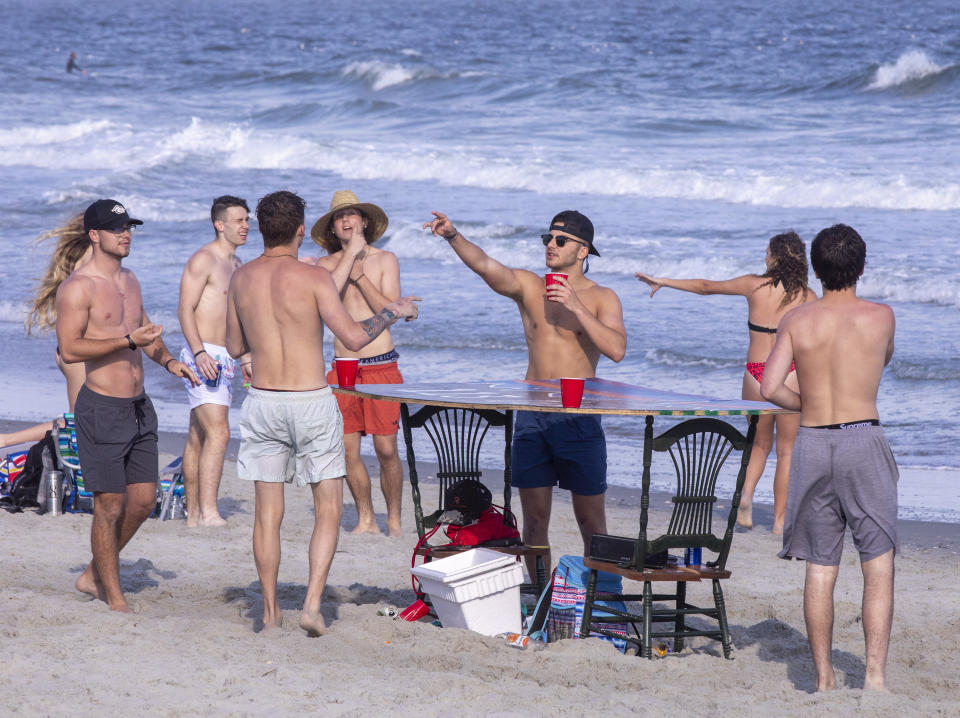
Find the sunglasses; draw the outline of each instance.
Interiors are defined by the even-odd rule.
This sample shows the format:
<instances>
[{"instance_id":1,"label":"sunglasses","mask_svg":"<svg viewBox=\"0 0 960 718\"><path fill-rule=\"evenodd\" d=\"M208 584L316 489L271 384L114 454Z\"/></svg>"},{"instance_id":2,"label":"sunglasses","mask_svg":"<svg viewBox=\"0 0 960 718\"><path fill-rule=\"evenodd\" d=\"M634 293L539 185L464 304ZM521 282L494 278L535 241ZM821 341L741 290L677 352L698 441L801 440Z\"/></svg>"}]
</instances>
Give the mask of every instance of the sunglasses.
<instances>
[{"instance_id":1,"label":"sunglasses","mask_svg":"<svg viewBox=\"0 0 960 718\"><path fill-rule=\"evenodd\" d=\"M569 237L560 236L556 236L549 234L542 234L541 238L544 246L548 246L551 241L555 241L557 248L563 248L568 241L578 243L584 246L589 246L587 243L580 240Z\"/></svg>"},{"instance_id":2,"label":"sunglasses","mask_svg":"<svg viewBox=\"0 0 960 718\"><path fill-rule=\"evenodd\" d=\"M116 228L104 230L113 234L122 234L126 232L133 234L136 230L136 225L131 224L123 227Z\"/></svg>"}]
</instances>

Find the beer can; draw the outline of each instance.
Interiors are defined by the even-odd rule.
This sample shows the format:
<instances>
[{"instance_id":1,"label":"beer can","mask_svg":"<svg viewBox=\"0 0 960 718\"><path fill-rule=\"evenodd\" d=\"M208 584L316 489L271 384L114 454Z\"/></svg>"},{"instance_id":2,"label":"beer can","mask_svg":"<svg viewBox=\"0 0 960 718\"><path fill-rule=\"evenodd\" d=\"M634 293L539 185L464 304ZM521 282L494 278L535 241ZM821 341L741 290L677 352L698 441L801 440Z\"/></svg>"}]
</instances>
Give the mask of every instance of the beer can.
<instances>
[{"instance_id":1,"label":"beer can","mask_svg":"<svg viewBox=\"0 0 960 718\"><path fill-rule=\"evenodd\" d=\"M222 365L218 363L216 376L212 379L205 379L205 383L208 387L215 388L218 386L220 380L222 369Z\"/></svg>"},{"instance_id":2,"label":"beer can","mask_svg":"<svg viewBox=\"0 0 960 718\"><path fill-rule=\"evenodd\" d=\"M697 566L701 565L702 555L702 550L701 546L696 548L685 548L685 566Z\"/></svg>"}]
</instances>

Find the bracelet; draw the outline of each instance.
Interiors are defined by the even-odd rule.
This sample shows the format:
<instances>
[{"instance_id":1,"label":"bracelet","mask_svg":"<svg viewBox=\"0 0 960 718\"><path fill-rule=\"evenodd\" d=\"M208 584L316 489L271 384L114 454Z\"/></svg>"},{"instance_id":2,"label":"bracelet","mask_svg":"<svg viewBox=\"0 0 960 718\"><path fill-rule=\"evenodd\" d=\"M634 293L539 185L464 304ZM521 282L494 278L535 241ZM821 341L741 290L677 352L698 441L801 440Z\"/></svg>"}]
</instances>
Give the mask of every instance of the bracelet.
<instances>
[{"instance_id":1,"label":"bracelet","mask_svg":"<svg viewBox=\"0 0 960 718\"><path fill-rule=\"evenodd\" d=\"M452 243L459 235L460 237L460 232L456 231L454 235L451 237L443 237L448 243Z\"/></svg>"},{"instance_id":2,"label":"bracelet","mask_svg":"<svg viewBox=\"0 0 960 718\"><path fill-rule=\"evenodd\" d=\"M202 349L196 352L193 352L194 358L198 357L200 353L207 353L205 349Z\"/></svg>"},{"instance_id":3,"label":"bracelet","mask_svg":"<svg viewBox=\"0 0 960 718\"><path fill-rule=\"evenodd\" d=\"M252 366L252 362L247 362L245 363L241 363L241 367L245 367Z\"/></svg>"},{"instance_id":4,"label":"bracelet","mask_svg":"<svg viewBox=\"0 0 960 718\"><path fill-rule=\"evenodd\" d=\"M137 346L135 342L134 342L131 337L128 333L125 337L131 350L136 350Z\"/></svg>"},{"instance_id":5,"label":"bracelet","mask_svg":"<svg viewBox=\"0 0 960 718\"><path fill-rule=\"evenodd\" d=\"M163 365L165 370L169 371L169 363L175 360L175 358L171 356Z\"/></svg>"}]
</instances>

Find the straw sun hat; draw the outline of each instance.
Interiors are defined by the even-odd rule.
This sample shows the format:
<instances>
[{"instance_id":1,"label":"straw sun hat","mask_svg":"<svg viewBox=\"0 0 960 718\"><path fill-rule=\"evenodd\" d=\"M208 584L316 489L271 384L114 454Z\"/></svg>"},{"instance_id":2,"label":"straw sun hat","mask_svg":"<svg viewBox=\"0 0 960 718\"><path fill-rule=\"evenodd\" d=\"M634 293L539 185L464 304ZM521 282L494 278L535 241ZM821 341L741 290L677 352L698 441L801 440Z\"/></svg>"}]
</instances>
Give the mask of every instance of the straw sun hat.
<instances>
[{"instance_id":1,"label":"straw sun hat","mask_svg":"<svg viewBox=\"0 0 960 718\"><path fill-rule=\"evenodd\" d=\"M386 213L377 205L370 203L362 203L352 191L342 190L334 193L327 213L317 220L311 230L311 236L318 245L326 248L325 238L334 239L332 226L333 216L337 211L348 208L357 208L366 218L368 223L365 233L365 237L368 243L372 243L381 237L388 227L388 219Z\"/></svg>"}]
</instances>

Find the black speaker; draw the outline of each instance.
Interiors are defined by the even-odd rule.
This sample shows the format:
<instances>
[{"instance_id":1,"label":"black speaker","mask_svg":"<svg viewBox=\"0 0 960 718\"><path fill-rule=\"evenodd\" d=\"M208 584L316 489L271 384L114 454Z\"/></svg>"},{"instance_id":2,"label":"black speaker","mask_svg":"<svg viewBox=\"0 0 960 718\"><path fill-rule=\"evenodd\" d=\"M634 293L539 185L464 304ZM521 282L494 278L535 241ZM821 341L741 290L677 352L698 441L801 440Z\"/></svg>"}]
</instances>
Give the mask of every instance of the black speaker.
<instances>
[{"instance_id":1,"label":"black speaker","mask_svg":"<svg viewBox=\"0 0 960 718\"><path fill-rule=\"evenodd\" d=\"M591 539L590 552L590 557L594 559L615 562L622 562L629 563L633 558L636 539L632 539L604 534L594 534Z\"/></svg>"}]
</instances>

